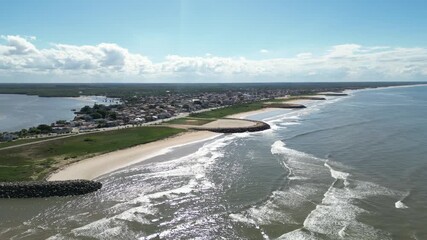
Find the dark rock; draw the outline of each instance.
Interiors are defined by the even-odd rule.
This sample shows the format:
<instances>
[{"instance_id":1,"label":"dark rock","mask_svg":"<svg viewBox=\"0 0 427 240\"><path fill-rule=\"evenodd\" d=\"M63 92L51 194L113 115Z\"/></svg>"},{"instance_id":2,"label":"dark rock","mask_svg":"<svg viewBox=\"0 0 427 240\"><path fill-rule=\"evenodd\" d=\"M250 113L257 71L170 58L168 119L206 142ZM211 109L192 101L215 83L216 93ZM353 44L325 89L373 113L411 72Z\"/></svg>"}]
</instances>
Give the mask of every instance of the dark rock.
<instances>
[{"instance_id":1,"label":"dark rock","mask_svg":"<svg viewBox=\"0 0 427 240\"><path fill-rule=\"evenodd\" d=\"M17 182L0 182L0 198L40 198L57 196L61 196L80 195L85 194L99 190L103 185L99 182L86 180L70 180L66 181L39 181Z\"/></svg>"},{"instance_id":2,"label":"dark rock","mask_svg":"<svg viewBox=\"0 0 427 240\"><path fill-rule=\"evenodd\" d=\"M305 96L301 96L303 97L298 97L298 99L313 100L326 100L326 98L322 97L315 97Z\"/></svg>"},{"instance_id":3,"label":"dark rock","mask_svg":"<svg viewBox=\"0 0 427 240\"><path fill-rule=\"evenodd\" d=\"M273 103L271 104L267 104L262 107L267 108L282 108L297 109L306 108L306 106L301 104L282 103Z\"/></svg>"},{"instance_id":4,"label":"dark rock","mask_svg":"<svg viewBox=\"0 0 427 240\"><path fill-rule=\"evenodd\" d=\"M329 96L348 96L348 94L342 93L326 93L322 95Z\"/></svg>"}]
</instances>

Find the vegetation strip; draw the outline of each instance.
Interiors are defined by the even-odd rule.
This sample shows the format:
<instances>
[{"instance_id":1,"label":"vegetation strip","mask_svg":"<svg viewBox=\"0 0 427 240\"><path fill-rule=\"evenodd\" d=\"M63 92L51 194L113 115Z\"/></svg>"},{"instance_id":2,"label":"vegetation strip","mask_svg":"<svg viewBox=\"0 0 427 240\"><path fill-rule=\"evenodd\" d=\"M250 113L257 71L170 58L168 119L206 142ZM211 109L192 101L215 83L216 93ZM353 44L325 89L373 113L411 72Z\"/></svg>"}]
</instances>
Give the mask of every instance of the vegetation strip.
<instances>
[{"instance_id":1,"label":"vegetation strip","mask_svg":"<svg viewBox=\"0 0 427 240\"><path fill-rule=\"evenodd\" d=\"M248 121L256 123L254 126L240 127L202 127L194 127L190 129L198 130L202 130L220 133L232 133L253 132L266 130L271 128L269 124L266 123L261 121L250 120L244 119L246 120L231 118L223 118L226 119L235 120Z\"/></svg>"},{"instance_id":2,"label":"vegetation strip","mask_svg":"<svg viewBox=\"0 0 427 240\"><path fill-rule=\"evenodd\" d=\"M164 124L173 124L190 125L203 125L213 121L217 119L196 118L190 117L182 117L184 118L179 118L164 122L166 123Z\"/></svg>"},{"instance_id":3,"label":"vegetation strip","mask_svg":"<svg viewBox=\"0 0 427 240\"><path fill-rule=\"evenodd\" d=\"M194 113L190 114L190 117L201 118L211 118L209 119L215 118L213 119L223 118L227 116L239 113L253 111L258 110L263 108L264 106L263 102L253 102L255 103L239 104L223 108L213 110L199 113Z\"/></svg>"},{"instance_id":4,"label":"vegetation strip","mask_svg":"<svg viewBox=\"0 0 427 240\"><path fill-rule=\"evenodd\" d=\"M51 172L61 167L86 158L142 144L159 140L184 132L186 130L167 127L138 127L80 135L44 142L8 149L1 150L0 159L0 181L21 181L42 180Z\"/></svg>"}]
</instances>

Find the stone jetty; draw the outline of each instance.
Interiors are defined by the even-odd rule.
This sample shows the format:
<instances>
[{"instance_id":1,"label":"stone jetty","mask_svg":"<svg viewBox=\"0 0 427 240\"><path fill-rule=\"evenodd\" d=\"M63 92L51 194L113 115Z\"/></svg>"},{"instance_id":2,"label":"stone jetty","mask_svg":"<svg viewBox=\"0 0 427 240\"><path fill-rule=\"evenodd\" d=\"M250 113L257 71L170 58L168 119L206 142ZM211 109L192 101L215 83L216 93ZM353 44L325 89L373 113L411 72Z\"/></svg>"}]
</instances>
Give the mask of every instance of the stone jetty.
<instances>
[{"instance_id":1,"label":"stone jetty","mask_svg":"<svg viewBox=\"0 0 427 240\"><path fill-rule=\"evenodd\" d=\"M302 97L298 97L298 99L309 100L325 100L327 99L323 97L309 96L300 96Z\"/></svg>"},{"instance_id":2,"label":"stone jetty","mask_svg":"<svg viewBox=\"0 0 427 240\"><path fill-rule=\"evenodd\" d=\"M66 181L39 181L17 182L0 182L0 198L41 198L57 196L63 196L80 195L85 194L99 190L102 186L101 182L86 180L70 180Z\"/></svg>"},{"instance_id":3,"label":"stone jetty","mask_svg":"<svg viewBox=\"0 0 427 240\"><path fill-rule=\"evenodd\" d=\"M306 106L301 104L284 103L276 102L278 103L267 103L262 107L267 108L284 108L295 109L306 108Z\"/></svg>"}]
</instances>

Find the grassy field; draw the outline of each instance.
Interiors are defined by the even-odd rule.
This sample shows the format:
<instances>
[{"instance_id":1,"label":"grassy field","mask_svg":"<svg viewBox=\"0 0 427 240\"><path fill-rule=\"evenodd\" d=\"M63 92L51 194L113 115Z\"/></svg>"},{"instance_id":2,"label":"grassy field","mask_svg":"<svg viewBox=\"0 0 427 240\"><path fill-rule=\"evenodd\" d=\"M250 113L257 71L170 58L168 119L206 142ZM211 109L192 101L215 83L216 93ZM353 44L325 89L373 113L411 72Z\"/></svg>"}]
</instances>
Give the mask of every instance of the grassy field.
<instances>
[{"instance_id":1,"label":"grassy field","mask_svg":"<svg viewBox=\"0 0 427 240\"><path fill-rule=\"evenodd\" d=\"M132 128L94 133L92 134L82 135L40 143L9 149L0 150L0 181L10 181L39 180L44 178L48 173L65 164L89 157L150 142L169 137L182 132L186 130L164 127L140 127L138 128Z\"/></svg>"},{"instance_id":2,"label":"grassy field","mask_svg":"<svg viewBox=\"0 0 427 240\"><path fill-rule=\"evenodd\" d=\"M169 121L165 122L165 124L174 124L191 125L202 125L206 124L215 120L216 119L198 118L185 117L183 118L179 118Z\"/></svg>"},{"instance_id":3,"label":"grassy field","mask_svg":"<svg viewBox=\"0 0 427 240\"><path fill-rule=\"evenodd\" d=\"M303 96L291 96L285 99L271 99L263 101L251 103L243 104L239 104L227 107L205 112L197 113L190 114L190 117L195 118L206 118L210 119L221 118L225 117L229 115L245 112L258 110L264 108L266 105L266 103L277 103L291 101L300 99L305 97Z\"/></svg>"},{"instance_id":4,"label":"grassy field","mask_svg":"<svg viewBox=\"0 0 427 240\"><path fill-rule=\"evenodd\" d=\"M240 104L228 107L217 109L210 111L203 112L190 114L190 117L203 118L221 118L225 117L229 115L236 114L238 113L252 111L262 109L264 104L261 102L254 102L256 103Z\"/></svg>"}]
</instances>

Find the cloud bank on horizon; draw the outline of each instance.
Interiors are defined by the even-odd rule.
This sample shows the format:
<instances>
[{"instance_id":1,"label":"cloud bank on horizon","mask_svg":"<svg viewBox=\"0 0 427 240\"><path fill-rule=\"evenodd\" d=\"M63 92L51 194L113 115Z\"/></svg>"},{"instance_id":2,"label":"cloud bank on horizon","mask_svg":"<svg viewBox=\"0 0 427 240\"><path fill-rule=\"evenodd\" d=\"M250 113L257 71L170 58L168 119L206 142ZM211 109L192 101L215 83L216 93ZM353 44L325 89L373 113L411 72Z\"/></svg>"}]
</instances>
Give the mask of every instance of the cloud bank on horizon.
<instances>
[{"instance_id":1,"label":"cloud bank on horizon","mask_svg":"<svg viewBox=\"0 0 427 240\"><path fill-rule=\"evenodd\" d=\"M406 48L382 46L363 46L355 44L345 44L333 46L320 55L315 55L309 52L300 53L293 57L253 59L248 59L244 57L222 57L209 54L202 56L187 56L169 55L159 62L154 62L142 54L134 53L123 47L113 43L102 43L95 45L84 45L52 44L47 48L38 48L34 43L36 37L29 37L6 35L2 35L0 46L0 82L153 82L270 82L279 81L284 82L307 81L425 81L427 76L427 48ZM267 57L271 50L261 49L260 53Z\"/></svg>"}]
</instances>

